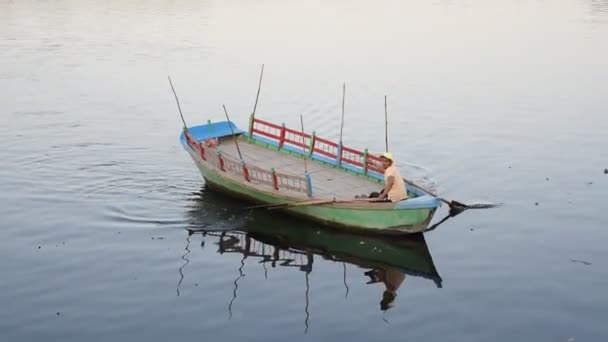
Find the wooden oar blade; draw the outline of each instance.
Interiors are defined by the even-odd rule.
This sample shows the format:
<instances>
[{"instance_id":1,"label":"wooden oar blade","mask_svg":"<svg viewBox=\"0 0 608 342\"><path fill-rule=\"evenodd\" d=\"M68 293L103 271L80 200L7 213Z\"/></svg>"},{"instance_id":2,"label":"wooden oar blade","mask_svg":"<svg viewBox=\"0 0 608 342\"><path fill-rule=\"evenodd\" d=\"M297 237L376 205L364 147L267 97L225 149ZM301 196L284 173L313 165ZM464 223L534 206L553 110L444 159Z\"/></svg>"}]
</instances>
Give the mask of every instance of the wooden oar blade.
<instances>
[{"instance_id":1,"label":"wooden oar blade","mask_svg":"<svg viewBox=\"0 0 608 342\"><path fill-rule=\"evenodd\" d=\"M470 207L466 204L453 200L451 201L450 202L450 206L456 207L460 207L464 209L469 208Z\"/></svg>"},{"instance_id":2,"label":"wooden oar blade","mask_svg":"<svg viewBox=\"0 0 608 342\"><path fill-rule=\"evenodd\" d=\"M450 204L451 206L455 207L459 207L465 209L486 209L498 207L501 205L497 204L483 203L470 204L466 204L453 200L452 200Z\"/></svg>"}]
</instances>

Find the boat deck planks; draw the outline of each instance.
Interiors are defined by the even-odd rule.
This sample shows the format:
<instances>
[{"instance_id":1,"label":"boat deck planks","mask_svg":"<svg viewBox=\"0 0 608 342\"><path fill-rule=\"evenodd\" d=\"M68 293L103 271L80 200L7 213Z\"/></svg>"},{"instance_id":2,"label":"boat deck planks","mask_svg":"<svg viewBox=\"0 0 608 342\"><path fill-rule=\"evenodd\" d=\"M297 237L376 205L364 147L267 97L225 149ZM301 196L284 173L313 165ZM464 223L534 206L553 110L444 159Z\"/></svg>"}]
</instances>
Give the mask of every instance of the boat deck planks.
<instances>
[{"instance_id":1,"label":"boat deck planks","mask_svg":"<svg viewBox=\"0 0 608 342\"><path fill-rule=\"evenodd\" d=\"M320 197L353 198L355 195L368 194L374 191L380 191L383 186L382 184L344 171L319 162L308 159L307 164L308 171L312 178L313 190L313 197ZM304 158L285 153L280 153L240 139L239 146L245 162L255 166L268 169L275 168L277 172L285 173L295 175L304 175ZM221 140L218 148L223 153L239 161L236 145L231 139Z\"/></svg>"}]
</instances>

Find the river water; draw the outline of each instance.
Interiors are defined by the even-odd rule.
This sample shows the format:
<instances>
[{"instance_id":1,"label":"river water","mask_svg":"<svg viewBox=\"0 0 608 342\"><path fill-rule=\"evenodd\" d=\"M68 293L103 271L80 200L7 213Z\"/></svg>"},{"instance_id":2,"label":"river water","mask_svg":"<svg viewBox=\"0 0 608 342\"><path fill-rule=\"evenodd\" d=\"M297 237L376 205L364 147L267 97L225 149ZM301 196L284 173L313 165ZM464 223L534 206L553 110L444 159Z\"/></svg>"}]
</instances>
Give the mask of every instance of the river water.
<instances>
[{"instance_id":1,"label":"river water","mask_svg":"<svg viewBox=\"0 0 608 342\"><path fill-rule=\"evenodd\" d=\"M608 271L607 228L608 160L608 0L504 1L202 1L0 1L0 161L0 341L192 341L197 340L256 341L413 340L438 341L608 341ZM257 116L297 127L302 113L306 129L335 140L339 136L342 83L346 83L344 143L377 151L384 150L383 97L388 96L390 147L406 176L433 187L445 197L465 202L503 203L498 209L469 211L450 219L422 239L388 240L341 234L265 211L242 211L244 204L206 190L202 178L177 141L181 124L166 76L172 76L188 125L223 119L222 103L240 127L245 127L254 102L261 63L266 65ZM396 299L386 298L386 290L395 286ZM448 211L444 207L434 218L438 220Z\"/></svg>"}]
</instances>

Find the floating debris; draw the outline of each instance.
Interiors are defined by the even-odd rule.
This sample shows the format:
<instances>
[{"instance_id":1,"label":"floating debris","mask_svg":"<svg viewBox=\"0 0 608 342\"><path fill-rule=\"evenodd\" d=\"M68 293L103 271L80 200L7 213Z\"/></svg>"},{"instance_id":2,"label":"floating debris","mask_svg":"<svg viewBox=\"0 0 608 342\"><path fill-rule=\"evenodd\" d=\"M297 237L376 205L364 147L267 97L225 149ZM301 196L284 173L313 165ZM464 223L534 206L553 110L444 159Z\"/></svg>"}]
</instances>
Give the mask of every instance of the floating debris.
<instances>
[{"instance_id":1,"label":"floating debris","mask_svg":"<svg viewBox=\"0 0 608 342\"><path fill-rule=\"evenodd\" d=\"M592 263L587 261L581 260L571 259L571 262L576 263L580 263L585 265L588 266L592 265Z\"/></svg>"},{"instance_id":2,"label":"floating debris","mask_svg":"<svg viewBox=\"0 0 608 342\"><path fill-rule=\"evenodd\" d=\"M549 181L549 178L547 176L546 181Z\"/></svg>"}]
</instances>

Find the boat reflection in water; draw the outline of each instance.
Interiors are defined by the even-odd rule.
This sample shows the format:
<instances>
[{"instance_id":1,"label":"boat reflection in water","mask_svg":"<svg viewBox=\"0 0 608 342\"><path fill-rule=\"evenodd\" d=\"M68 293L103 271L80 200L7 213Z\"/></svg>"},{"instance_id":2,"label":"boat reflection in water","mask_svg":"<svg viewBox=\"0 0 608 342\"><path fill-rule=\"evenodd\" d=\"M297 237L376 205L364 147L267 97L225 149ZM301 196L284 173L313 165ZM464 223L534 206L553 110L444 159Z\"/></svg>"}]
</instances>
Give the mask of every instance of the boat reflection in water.
<instances>
[{"instance_id":1,"label":"boat reflection in water","mask_svg":"<svg viewBox=\"0 0 608 342\"><path fill-rule=\"evenodd\" d=\"M321 226L316 226L263 210L253 211L243 211L242 203L204 189L194 196L189 212L191 223L188 236L187 256L189 249L190 238L195 234L204 236L203 244L207 245L211 242L217 245L217 252L221 254L234 253L242 255L239 273L234 282L234 295L228 309L231 316L232 304L237 296L238 282L243 275L242 271L245 259L257 259L264 267L265 276L269 267L278 268L294 268L304 273L306 282L306 325L308 318L308 303L309 275L313 268L314 262L320 258L324 260L343 263L344 275L344 283L348 296L348 286L346 282L346 263L362 268L361 280L369 284L382 283L385 289L380 302L380 310L388 310L397 296L397 292L407 276L423 277L433 281L437 287L442 287L442 280L436 269L424 238L422 234L384 237L376 235L363 235L334 230ZM188 263L187 258L183 258L185 262L182 268ZM246 217L229 216L241 214Z\"/></svg>"}]
</instances>

